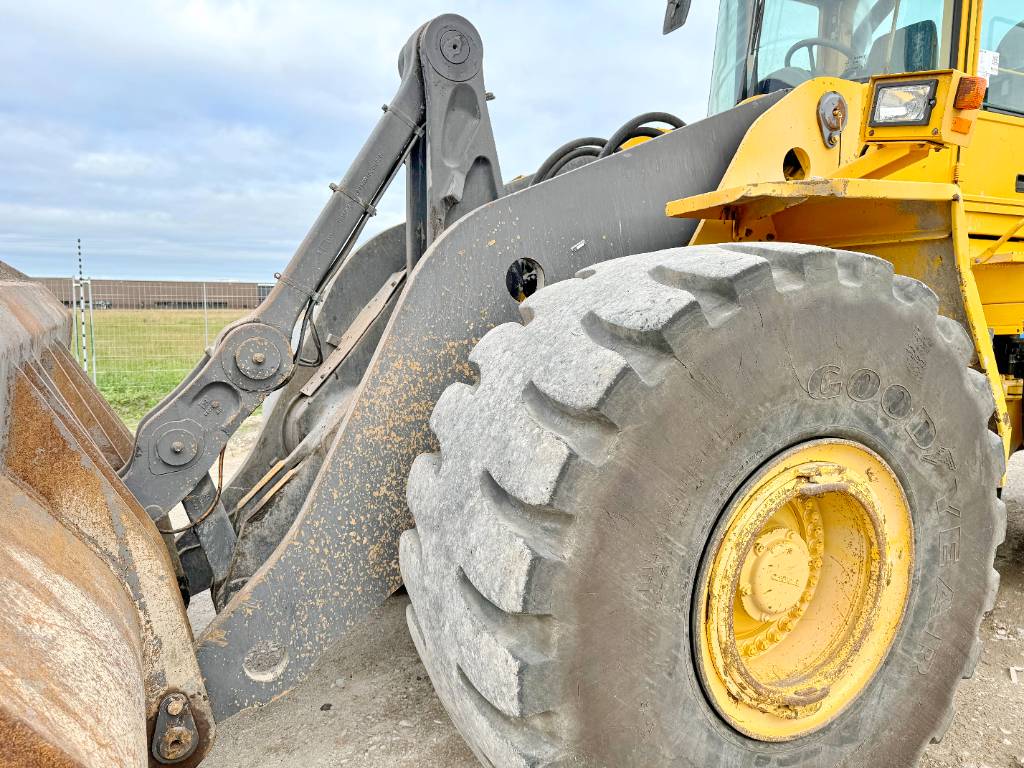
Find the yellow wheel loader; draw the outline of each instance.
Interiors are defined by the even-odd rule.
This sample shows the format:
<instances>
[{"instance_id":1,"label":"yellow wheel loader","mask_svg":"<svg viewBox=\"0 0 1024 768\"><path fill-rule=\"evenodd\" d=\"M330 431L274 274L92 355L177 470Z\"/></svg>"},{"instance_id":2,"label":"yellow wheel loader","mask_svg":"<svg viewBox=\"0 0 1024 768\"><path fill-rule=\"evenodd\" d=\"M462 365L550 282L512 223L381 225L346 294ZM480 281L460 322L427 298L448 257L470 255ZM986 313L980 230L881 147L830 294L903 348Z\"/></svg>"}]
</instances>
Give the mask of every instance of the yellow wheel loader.
<instances>
[{"instance_id":1,"label":"yellow wheel loader","mask_svg":"<svg viewBox=\"0 0 1024 768\"><path fill-rule=\"evenodd\" d=\"M481 37L465 18L445 14L417 29L399 55L399 91L263 304L225 329L187 377L129 434L68 353L68 321L62 306L8 267L0 272L2 448L0 483L0 764L58 766L196 766L210 749L218 720L279 697L301 680L325 648L404 583L411 599L407 623L440 699L482 763L491 766L908 766L949 727L957 681L972 674L980 650L975 633L999 586L992 559L1006 527L999 492L1007 456L1021 444L1024 304L1024 7L1016 0L721 0L709 118L687 124L667 112L641 114L608 138L587 137L564 144L533 175L503 182L488 116ZM407 222L361 242L360 233L392 178L405 166ZM223 477L223 451L232 432L262 403L266 415L256 448L233 477ZM190 596L209 590L218 615L194 638L184 612ZM689 2L671 1L664 31L684 23ZM187 523L169 517L181 502Z\"/></svg>"}]
</instances>

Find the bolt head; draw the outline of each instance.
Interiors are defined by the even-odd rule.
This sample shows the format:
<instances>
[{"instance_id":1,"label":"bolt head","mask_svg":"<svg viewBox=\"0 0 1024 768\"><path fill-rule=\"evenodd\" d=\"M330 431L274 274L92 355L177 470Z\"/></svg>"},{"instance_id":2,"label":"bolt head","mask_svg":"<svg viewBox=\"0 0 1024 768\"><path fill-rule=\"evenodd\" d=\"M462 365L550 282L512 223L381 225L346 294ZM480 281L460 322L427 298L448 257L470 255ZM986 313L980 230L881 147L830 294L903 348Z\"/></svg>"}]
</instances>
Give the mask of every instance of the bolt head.
<instances>
[{"instance_id":1,"label":"bolt head","mask_svg":"<svg viewBox=\"0 0 1024 768\"><path fill-rule=\"evenodd\" d=\"M173 695L169 697L166 709L168 714L175 717L179 716L184 710L186 701L184 697L180 695Z\"/></svg>"},{"instance_id":2,"label":"bolt head","mask_svg":"<svg viewBox=\"0 0 1024 768\"><path fill-rule=\"evenodd\" d=\"M457 30L451 29L443 33L439 42L441 52L443 56L449 63L456 64L460 64L464 62L469 58L470 52L470 43L464 34Z\"/></svg>"},{"instance_id":3,"label":"bolt head","mask_svg":"<svg viewBox=\"0 0 1024 768\"><path fill-rule=\"evenodd\" d=\"M266 359L265 354L261 352L257 352L252 355L251 359L254 364L260 365L264 363Z\"/></svg>"},{"instance_id":4,"label":"bolt head","mask_svg":"<svg viewBox=\"0 0 1024 768\"><path fill-rule=\"evenodd\" d=\"M178 454L182 453L185 447L183 441L174 441L171 445L171 449L173 453Z\"/></svg>"}]
</instances>

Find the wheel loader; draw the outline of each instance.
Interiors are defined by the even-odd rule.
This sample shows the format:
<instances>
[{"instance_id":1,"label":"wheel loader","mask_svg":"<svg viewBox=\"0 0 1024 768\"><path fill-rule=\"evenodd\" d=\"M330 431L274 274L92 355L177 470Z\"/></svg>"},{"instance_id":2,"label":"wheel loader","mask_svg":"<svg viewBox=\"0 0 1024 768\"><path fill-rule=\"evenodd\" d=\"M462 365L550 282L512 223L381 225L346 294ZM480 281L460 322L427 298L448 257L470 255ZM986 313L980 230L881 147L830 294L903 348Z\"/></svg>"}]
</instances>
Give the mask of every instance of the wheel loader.
<instances>
[{"instance_id":1,"label":"wheel loader","mask_svg":"<svg viewBox=\"0 0 1024 768\"><path fill-rule=\"evenodd\" d=\"M196 766L211 749L218 720L278 698L301 681L325 648L405 584L410 632L443 705L484 766L910 766L950 725L957 682L973 673L980 651L976 630L998 591L992 558L1006 527L1000 492L1006 457L1020 445L1024 341L1024 8L1013 0L721 0L708 118L687 123L663 111L638 116L609 137L570 140L529 176L502 178L488 114L481 36L465 18L445 14L416 29L399 56L400 87L263 304L222 332L188 376L129 433L68 353L68 317L59 303L10 267L1 272L3 471L0 475L0 764L51 766ZM386 187L405 167L406 223L360 239ZM237 473L224 477L223 451L234 430L262 404L264 422L256 445ZM209 590L218 615L194 638L184 611L191 596ZM664 32L684 24L689 2L671 0Z\"/></svg>"}]
</instances>

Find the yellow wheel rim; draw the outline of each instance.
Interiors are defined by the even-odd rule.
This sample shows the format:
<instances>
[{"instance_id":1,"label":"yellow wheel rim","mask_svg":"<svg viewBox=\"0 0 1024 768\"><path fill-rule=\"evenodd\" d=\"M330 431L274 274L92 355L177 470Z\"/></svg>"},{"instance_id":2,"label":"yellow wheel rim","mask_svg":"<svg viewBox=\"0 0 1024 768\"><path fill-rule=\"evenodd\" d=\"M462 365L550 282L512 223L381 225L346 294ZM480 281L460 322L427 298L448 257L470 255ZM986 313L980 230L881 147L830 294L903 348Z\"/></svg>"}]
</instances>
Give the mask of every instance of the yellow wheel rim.
<instances>
[{"instance_id":1,"label":"yellow wheel rim","mask_svg":"<svg viewBox=\"0 0 1024 768\"><path fill-rule=\"evenodd\" d=\"M899 481L883 459L863 446L845 440L827 439L803 444L779 456L755 475L729 506L711 546L698 591L698 665L703 683L716 710L738 731L762 741L784 741L806 735L831 721L864 690L885 658L901 622L909 596L913 563L913 528L909 507Z\"/></svg>"}]
</instances>

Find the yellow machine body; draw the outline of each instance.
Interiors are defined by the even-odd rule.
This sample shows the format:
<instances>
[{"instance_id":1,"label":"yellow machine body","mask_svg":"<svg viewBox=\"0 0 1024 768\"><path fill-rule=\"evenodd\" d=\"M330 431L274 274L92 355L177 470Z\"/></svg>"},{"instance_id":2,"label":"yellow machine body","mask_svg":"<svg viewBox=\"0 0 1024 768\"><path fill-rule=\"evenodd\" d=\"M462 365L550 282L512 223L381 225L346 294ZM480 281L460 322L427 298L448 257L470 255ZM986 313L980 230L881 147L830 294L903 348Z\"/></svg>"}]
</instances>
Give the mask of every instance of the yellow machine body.
<instances>
[{"instance_id":1,"label":"yellow machine body","mask_svg":"<svg viewBox=\"0 0 1024 768\"><path fill-rule=\"evenodd\" d=\"M956 69L878 75L865 82L819 76L797 86L750 127L717 190L667 202L667 216L702 220L690 243L770 241L804 243L869 253L890 261L898 273L924 281L938 296L939 311L968 328L995 401L995 421L1007 456L1021 446L1021 379L1000 368L993 339L1024 334L1024 174L1011 163L1024 141L1024 117L979 108L988 82L977 79L982 0L962 0ZM821 553L815 549L826 522L860 531L850 517L813 509L799 499L807 468L829 463L842 478L840 498L860 487L855 479L875 458L846 454L848 446L815 444L783 456L729 508L725 530L714 545L714 564L701 587L702 633L697 642L704 683L720 713L740 731L765 741L784 741L807 733L832 720L873 674L901 621L913 553L910 514L896 482L882 497L834 508L866 510L864 520L885 520L893 531L854 537L862 559L865 601L855 613L869 617L855 638L827 610L850 611L819 586ZM883 87L931 87L931 111L916 124L884 125L875 111ZM834 643L836 649L814 658L842 659L843 675L805 662L807 637ZM779 606L757 599L762 572L794 586ZM899 586L871 599L871 572L877 564ZM889 472L873 465L871 477L889 477Z\"/></svg>"},{"instance_id":2,"label":"yellow machine body","mask_svg":"<svg viewBox=\"0 0 1024 768\"><path fill-rule=\"evenodd\" d=\"M993 348L992 335L1018 335L1024 332L1024 197L1006 163L1024 142L1024 117L980 109L958 109L953 105L965 71L949 70L876 76L866 83L821 76L801 84L754 123L741 145L717 191L667 202L668 216L703 219L691 244L755 240L807 243L867 252L889 260L898 272L925 282L939 295L940 311L969 328L977 349L978 365L986 374L995 397L999 430L1008 454L1020 446L1020 379L1001 375ZM933 108L926 125L872 128L870 114L879 84L936 80ZM963 0L958 62L967 73L978 69L981 0ZM816 116L828 94L841 95L846 120L834 146L828 145Z\"/></svg>"}]
</instances>

